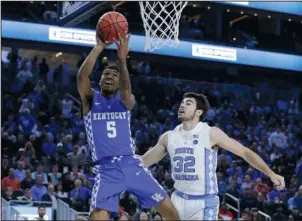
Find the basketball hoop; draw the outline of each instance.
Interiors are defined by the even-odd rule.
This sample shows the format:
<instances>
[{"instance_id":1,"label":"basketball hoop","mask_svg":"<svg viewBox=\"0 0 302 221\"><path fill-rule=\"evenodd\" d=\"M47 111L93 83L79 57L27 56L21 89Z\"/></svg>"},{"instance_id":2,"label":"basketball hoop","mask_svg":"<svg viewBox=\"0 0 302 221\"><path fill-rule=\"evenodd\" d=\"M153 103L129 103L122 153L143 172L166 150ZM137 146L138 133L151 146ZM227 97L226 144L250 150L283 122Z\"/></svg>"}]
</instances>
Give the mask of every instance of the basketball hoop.
<instances>
[{"instance_id":1,"label":"basketball hoop","mask_svg":"<svg viewBox=\"0 0 302 221\"><path fill-rule=\"evenodd\" d=\"M186 1L140 1L139 3L141 12L141 16L144 24L144 28L146 33L146 40L145 51L152 51L160 48L166 45L174 48L179 45L179 41L178 37L179 33L179 21L183 10L187 3Z\"/></svg>"}]
</instances>

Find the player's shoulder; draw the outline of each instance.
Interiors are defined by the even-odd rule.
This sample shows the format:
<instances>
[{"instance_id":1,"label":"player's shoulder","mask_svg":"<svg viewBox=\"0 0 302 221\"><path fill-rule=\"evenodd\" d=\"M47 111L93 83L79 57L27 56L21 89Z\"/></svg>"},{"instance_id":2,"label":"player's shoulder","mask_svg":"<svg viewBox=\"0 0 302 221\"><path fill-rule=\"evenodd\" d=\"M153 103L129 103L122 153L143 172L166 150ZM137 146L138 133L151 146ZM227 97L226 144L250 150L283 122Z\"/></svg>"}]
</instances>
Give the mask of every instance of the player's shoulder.
<instances>
[{"instance_id":1,"label":"player's shoulder","mask_svg":"<svg viewBox=\"0 0 302 221\"><path fill-rule=\"evenodd\" d=\"M199 122L197 126L197 130L198 129L201 131L208 131L209 132L210 131L212 127L206 122Z\"/></svg>"}]
</instances>

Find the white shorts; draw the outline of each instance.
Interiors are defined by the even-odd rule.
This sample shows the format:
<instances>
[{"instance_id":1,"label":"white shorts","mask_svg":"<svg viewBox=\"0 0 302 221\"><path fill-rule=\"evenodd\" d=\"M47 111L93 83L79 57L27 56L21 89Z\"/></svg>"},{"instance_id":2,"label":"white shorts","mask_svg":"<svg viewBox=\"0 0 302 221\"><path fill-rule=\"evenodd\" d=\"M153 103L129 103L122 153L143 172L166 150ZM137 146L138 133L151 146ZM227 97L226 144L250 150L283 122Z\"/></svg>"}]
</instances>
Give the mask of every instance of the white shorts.
<instances>
[{"instance_id":1,"label":"white shorts","mask_svg":"<svg viewBox=\"0 0 302 221\"><path fill-rule=\"evenodd\" d=\"M186 194L181 193L177 191L173 192L171 198L172 202L177 210L181 220L218 220L219 201L219 197L217 196L208 196L210 197L204 196L193 196Z\"/></svg>"}]
</instances>

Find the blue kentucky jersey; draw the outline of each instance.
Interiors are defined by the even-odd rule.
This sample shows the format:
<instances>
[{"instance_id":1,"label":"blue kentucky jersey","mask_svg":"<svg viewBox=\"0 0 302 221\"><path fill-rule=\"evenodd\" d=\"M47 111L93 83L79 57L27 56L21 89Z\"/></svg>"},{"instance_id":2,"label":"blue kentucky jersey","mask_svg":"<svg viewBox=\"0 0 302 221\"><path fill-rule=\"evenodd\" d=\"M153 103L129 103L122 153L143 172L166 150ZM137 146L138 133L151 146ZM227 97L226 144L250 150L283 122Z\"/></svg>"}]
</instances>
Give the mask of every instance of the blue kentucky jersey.
<instances>
[{"instance_id":1,"label":"blue kentucky jersey","mask_svg":"<svg viewBox=\"0 0 302 221\"><path fill-rule=\"evenodd\" d=\"M116 94L114 98L108 99L104 98L100 92L93 90L93 101L90 112L84 117L85 126L86 130L88 143L89 143L92 160L94 162L101 160L103 158L110 156L114 156L133 155L135 147L134 142L131 137L130 123L131 115L130 111L125 107L121 100L119 90Z\"/></svg>"}]
</instances>

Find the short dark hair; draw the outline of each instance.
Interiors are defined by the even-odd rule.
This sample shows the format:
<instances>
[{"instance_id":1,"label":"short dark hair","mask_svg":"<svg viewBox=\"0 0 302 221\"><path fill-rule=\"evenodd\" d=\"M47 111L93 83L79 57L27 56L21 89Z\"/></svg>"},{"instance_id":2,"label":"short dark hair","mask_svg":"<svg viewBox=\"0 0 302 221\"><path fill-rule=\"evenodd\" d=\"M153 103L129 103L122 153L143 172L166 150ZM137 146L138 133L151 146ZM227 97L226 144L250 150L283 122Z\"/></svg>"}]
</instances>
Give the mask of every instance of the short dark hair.
<instances>
[{"instance_id":1,"label":"short dark hair","mask_svg":"<svg viewBox=\"0 0 302 221\"><path fill-rule=\"evenodd\" d=\"M46 208L44 204L40 204L38 207L38 211L40 208L44 208L45 209Z\"/></svg>"},{"instance_id":2,"label":"short dark hair","mask_svg":"<svg viewBox=\"0 0 302 221\"><path fill-rule=\"evenodd\" d=\"M183 99L188 98L194 98L196 101L197 110L202 110L203 112L201 116L200 115L200 120L201 120L205 117L207 113L210 108L210 106L209 102L207 98L204 94L200 94L192 92L188 92L183 95Z\"/></svg>"},{"instance_id":3,"label":"short dark hair","mask_svg":"<svg viewBox=\"0 0 302 221\"><path fill-rule=\"evenodd\" d=\"M118 64L114 63L112 64L110 64L105 67L103 73L107 70L109 69L117 71L119 74L120 72L120 68Z\"/></svg>"}]
</instances>

